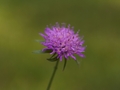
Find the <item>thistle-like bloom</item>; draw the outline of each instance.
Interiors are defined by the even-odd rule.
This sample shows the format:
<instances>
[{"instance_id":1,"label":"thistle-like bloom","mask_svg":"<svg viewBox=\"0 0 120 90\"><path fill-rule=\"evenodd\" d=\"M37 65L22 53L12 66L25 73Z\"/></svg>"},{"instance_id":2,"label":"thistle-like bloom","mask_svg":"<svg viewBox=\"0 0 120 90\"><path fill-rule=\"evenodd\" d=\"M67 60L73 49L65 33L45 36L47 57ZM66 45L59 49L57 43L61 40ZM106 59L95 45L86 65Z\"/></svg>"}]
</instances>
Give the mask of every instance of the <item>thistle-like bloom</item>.
<instances>
[{"instance_id":1,"label":"thistle-like bloom","mask_svg":"<svg viewBox=\"0 0 120 90\"><path fill-rule=\"evenodd\" d=\"M81 52L84 52L86 47L84 45L83 47L84 41L83 39L82 41L82 37L79 37L78 32L76 33L75 34L73 26L72 29L69 24L66 28L65 24L61 25L61 26L57 23L56 22L55 26L50 27L46 27L45 30L45 34L40 33L40 35L46 40L41 43L45 46L47 47L43 49L43 52L49 50L51 51L50 54L57 54L57 58L61 60L59 61L62 61L62 58L69 59L67 58L72 57L75 61L76 59L77 58L73 55L76 54L83 58L84 57L85 57L83 53Z\"/></svg>"}]
</instances>

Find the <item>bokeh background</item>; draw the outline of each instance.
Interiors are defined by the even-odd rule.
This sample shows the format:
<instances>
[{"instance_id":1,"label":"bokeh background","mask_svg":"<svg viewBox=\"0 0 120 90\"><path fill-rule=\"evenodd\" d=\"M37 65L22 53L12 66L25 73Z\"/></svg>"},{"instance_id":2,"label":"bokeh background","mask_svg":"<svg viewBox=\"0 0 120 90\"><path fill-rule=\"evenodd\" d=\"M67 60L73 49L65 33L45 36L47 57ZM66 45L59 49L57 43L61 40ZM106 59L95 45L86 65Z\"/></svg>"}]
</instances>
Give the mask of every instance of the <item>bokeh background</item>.
<instances>
[{"instance_id":1,"label":"bokeh background","mask_svg":"<svg viewBox=\"0 0 120 90\"><path fill-rule=\"evenodd\" d=\"M59 67L55 77L52 85L51 90L120 90L120 0L0 0L0 90L46 90L47 85L52 73L55 63L47 61L46 58L49 58L51 56L48 54L33 54L32 51L37 50L41 50L44 46L34 41L37 39L42 40L44 39L38 34L41 32L43 33L46 25L53 25L57 22L62 23L71 24L71 26L74 26L76 32L80 28L80 36L84 36L85 44L83 44L88 46L85 53L86 58L82 59L79 57L76 58L80 61L80 66L77 65L74 60L70 59L67 64L65 71L62 70L64 63L62 62L59 63Z\"/></svg>"}]
</instances>

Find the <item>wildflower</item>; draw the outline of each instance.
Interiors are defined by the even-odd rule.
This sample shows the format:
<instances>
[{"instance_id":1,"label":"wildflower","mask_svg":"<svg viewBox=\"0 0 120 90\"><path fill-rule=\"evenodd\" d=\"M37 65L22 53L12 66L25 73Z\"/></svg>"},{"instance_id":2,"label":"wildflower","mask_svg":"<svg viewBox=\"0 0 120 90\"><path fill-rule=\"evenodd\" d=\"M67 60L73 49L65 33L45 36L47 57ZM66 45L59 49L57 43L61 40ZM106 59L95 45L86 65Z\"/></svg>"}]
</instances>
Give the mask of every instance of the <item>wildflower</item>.
<instances>
[{"instance_id":1,"label":"wildflower","mask_svg":"<svg viewBox=\"0 0 120 90\"><path fill-rule=\"evenodd\" d=\"M40 33L40 35L46 40L40 43L42 44L47 48L45 48L41 51L45 52L47 51L54 56L51 57L55 56L53 55L58 55L54 58L57 59L59 59L61 62L64 57L66 60L70 57L72 57L75 61L76 59L77 58L73 55L76 54L83 58L84 57L85 57L83 53L84 52L86 47L84 45L83 47L84 41L83 39L82 41L82 37L79 37L78 32L79 34L79 30L76 34L74 31L74 28L69 25L66 28L65 24L62 24L61 26L57 23L56 22L55 26L50 27L46 27L45 30L45 34Z\"/></svg>"}]
</instances>

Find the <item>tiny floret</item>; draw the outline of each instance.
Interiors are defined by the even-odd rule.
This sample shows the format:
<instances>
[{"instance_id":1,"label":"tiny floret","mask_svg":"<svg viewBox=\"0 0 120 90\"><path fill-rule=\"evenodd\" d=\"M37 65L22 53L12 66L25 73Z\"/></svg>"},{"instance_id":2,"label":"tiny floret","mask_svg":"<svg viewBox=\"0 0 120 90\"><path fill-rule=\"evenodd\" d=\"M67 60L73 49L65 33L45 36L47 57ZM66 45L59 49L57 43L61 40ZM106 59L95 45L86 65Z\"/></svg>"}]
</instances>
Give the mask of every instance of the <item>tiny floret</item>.
<instances>
[{"instance_id":1,"label":"tiny floret","mask_svg":"<svg viewBox=\"0 0 120 90\"><path fill-rule=\"evenodd\" d=\"M70 57L72 57L75 61L76 59L77 58L73 55L76 54L83 58L84 57L85 57L83 53L84 52L86 47L82 45L84 44L84 42L83 38L78 35L79 32L75 33L74 30L74 28L69 25L66 28L65 24L59 25L57 22L54 26L48 27L45 28L45 34L40 33L40 34L44 39L43 43L42 41L41 44L45 46L45 47L47 47L42 50L43 52L48 51L50 51L50 54L54 54L52 55L56 54L58 59L60 59L61 62L63 58L68 59Z\"/></svg>"}]
</instances>

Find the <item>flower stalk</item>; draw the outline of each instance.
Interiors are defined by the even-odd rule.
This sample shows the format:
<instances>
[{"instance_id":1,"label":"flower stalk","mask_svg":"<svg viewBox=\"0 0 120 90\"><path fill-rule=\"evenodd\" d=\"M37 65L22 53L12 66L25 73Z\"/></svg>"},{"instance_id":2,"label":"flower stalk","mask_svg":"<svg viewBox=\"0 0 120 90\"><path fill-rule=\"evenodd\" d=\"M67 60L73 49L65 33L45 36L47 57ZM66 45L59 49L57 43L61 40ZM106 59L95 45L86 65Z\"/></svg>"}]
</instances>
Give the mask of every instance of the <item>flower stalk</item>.
<instances>
[{"instance_id":1,"label":"flower stalk","mask_svg":"<svg viewBox=\"0 0 120 90\"><path fill-rule=\"evenodd\" d=\"M54 70L52 74L52 75L48 84L48 86L46 90L50 90L50 88L51 86L55 75L58 67L59 59L58 61L57 59L56 64L54 68Z\"/></svg>"}]
</instances>

